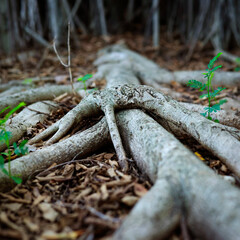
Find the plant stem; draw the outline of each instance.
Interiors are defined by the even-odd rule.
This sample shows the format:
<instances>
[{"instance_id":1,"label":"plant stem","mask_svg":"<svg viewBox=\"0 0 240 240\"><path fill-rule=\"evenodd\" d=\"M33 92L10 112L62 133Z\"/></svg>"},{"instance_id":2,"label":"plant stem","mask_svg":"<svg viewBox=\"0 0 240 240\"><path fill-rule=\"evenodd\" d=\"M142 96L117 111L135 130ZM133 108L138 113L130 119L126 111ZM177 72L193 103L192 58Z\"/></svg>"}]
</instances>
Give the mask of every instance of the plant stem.
<instances>
[{"instance_id":1,"label":"plant stem","mask_svg":"<svg viewBox=\"0 0 240 240\"><path fill-rule=\"evenodd\" d=\"M7 152L8 166L8 172L10 179L11 177L11 158L10 147L9 140L7 137L6 142L7 148ZM6 131L5 128L4 130Z\"/></svg>"},{"instance_id":2,"label":"plant stem","mask_svg":"<svg viewBox=\"0 0 240 240\"><path fill-rule=\"evenodd\" d=\"M210 83L210 80L208 75L208 85L207 83L208 87L207 89L208 95L208 119L210 119L210 105L211 107L210 102L211 102L210 95L210 85L209 87Z\"/></svg>"}]
</instances>

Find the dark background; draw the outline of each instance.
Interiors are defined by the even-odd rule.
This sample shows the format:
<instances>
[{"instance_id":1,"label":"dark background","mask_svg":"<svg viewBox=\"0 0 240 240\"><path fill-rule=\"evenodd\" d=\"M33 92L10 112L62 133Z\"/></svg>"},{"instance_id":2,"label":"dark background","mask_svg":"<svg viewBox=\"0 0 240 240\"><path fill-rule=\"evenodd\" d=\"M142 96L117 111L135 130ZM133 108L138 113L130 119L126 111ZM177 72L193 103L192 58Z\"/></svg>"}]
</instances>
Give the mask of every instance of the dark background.
<instances>
[{"instance_id":1,"label":"dark background","mask_svg":"<svg viewBox=\"0 0 240 240\"><path fill-rule=\"evenodd\" d=\"M80 35L102 35L107 36L126 33L141 34L144 36L142 45L151 45L156 48L161 49L159 42L162 37L172 41L178 38L188 49L186 56L190 58L196 46L196 44L200 42L202 49L206 46L219 50L220 49L229 50L240 45L240 0L78 0L74 1L70 0L0 0L0 52L9 54L32 47L46 46L50 45L52 40L56 38L58 44L66 43L67 29L67 22L71 21L71 39L73 47L78 47Z\"/></svg>"}]
</instances>

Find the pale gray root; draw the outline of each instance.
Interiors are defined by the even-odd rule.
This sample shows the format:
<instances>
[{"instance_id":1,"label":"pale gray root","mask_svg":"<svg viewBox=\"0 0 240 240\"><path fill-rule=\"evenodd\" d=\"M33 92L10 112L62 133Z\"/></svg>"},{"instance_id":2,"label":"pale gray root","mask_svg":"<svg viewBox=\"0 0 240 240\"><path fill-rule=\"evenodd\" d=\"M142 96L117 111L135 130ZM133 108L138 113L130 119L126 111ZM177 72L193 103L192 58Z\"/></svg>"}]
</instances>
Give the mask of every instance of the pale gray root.
<instances>
[{"instance_id":1,"label":"pale gray root","mask_svg":"<svg viewBox=\"0 0 240 240\"><path fill-rule=\"evenodd\" d=\"M114 111L114 107L108 105L104 108L104 112L106 119L113 144L118 157L118 161L120 166L121 166L122 170L126 172L128 169L128 164L126 154L122 144L121 138L120 136L116 122Z\"/></svg>"},{"instance_id":2,"label":"pale gray root","mask_svg":"<svg viewBox=\"0 0 240 240\"><path fill-rule=\"evenodd\" d=\"M26 91L27 90L33 87L27 86L13 86L8 89L2 92L0 92L0 98L6 97L13 94Z\"/></svg>"},{"instance_id":3,"label":"pale gray root","mask_svg":"<svg viewBox=\"0 0 240 240\"><path fill-rule=\"evenodd\" d=\"M74 108L68 112L65 116L49 127L44 131L37 135L28 142L29 144L33 144L51 136L52 136L47 142L46 144L48 145L52 144L56 142L66 134L73 126L78 124L83 118L92 117L100 114L101 113L101 109L100 108L96 103L91 100L91 95L90 95L84 99ZM86 99L90 99L87 102Z\"/></svg>"},{"instance_id":4,"label":"pale gray root","mask_svg":"<svg viewBox=\"0 0 240 240\"><path fill-rule=\"evenodd\" d=\"M124 142L140 169L150 177L154 183L153 188L142 198L138 202L113 237L114 240L142 240L165 239L179 223L181 214L187 220L188 226L194 234L201 239L226 239L233 240L238 239L240 232L239 224L240 216L240 204L239 206L240 190L218 176L191 152L187 149L171 134L163 128L155 121L140 110L126 110L120 112L117 116L118 125Z\"/></svg>"},{"instance_id":5,"label":"pale gray root","mask_svg":"<svg viewBox=\"0 0 240 240\"><path fill-rule=\"evenodd\" d=\"M7 82L9 83L1 84L0 87L0 92L2 92L11 88L11 87L18 86L27 87L25 88L30 87L27 85L35 84L41 82L45 82L43 83L50 82L56 82L55 78L53 77L36 77L32 78L28 78L31 80L29 83L24 83L24 80L14 80Z\"/></svg>"},{"instance_id":6,"label":"pale gray root","mask_svg":"<svg viewBox=\"0 0 240 240\"><path fill-rule=\"evenodd\" d=\"M174 190L171 185L166 179L162 179L157 181L147 194L139 200L118 230L115 233L113 240L155 240L166 239L179 225L181 215L181 211L180 207L177 203L176 199L173 193Z\"/></svg>"},{"instance_id":7,"label":"pale gray root","mask_svg":"<svg viewBox=\"0 0 240 240\"><path fill-rule=\"evenodd\" d=\"M134 108L139 108L144 109L154 114L160 118L175 125L179 128L186 132L223 161L236 175L240 176L240 165L239 161L240 157L240 131L237 129L222 125L209 120L200 115L199 113L193 112L187 109L175 100L170 97L163 94L150 87L144 86L120 85L121 86L106 89L101 91L96 91L82 100L75 108L66 115L62 119L40 134L34 139L30 143L38 141L50 135L55 134L50 140L50 143L55 142L65 135L67 131L71 128L73 124L77 124L84 117L88 117L99 113L109 106L115 109ZM118 142L113 145L118 145Z\"/></svg>"},{"instance_id":8,"label":"pale gray root","mask_svg":"<svg viewBox=\"0 0 240 240\"><path fill-rule=\"evenodd\" d=\"M237 56L225 51L221 49L219 50L218 48L216 51L215 49L215 54L218 54L219 52L223 52L222 53L221 57L230 62L234 63L238 65L240 65L240 58Z\"/></svg>"},{"instance_id":9,"label":"pale gray root","mask_svg":"<svg viewBox=\"0 0 240 240\"><path fill-rule=\"evenodd\" d=\"M25 108L19 113L14 117L10 119L6 122L6 128L5 126L6 131L11 132L12 137L9 140L9 144L12 145L14 141L15 142L22 138L27 129L36 126L37 123L42 122L46 119L51 112L58 109L59 105L54 102L50 101L47 101L43 102L38 102L31 105ZM0 151L2 151L6 148L6 144L0 144Z\"/></svg>"},{"instance_id":10,"label":"pale gray root","mask_svg":"<svg viewBox=\"0 0 240 240\"><path fill-rule=\"evenodd\" d=\"M216 119L218 119L220 123L231 127L236 127L234 128L240 129L240 118L237 114L237 111L230 110L226 111L227 110L222 110L220 111L211 113L211 117L215 120ZM191 111L200 113L204 113L206 110L203 109L207 106L205 106L197 104L186 103L182 102L183 103L179 103Z\"/></svg>"},{"instance_id":11,"label":"pale gray root","mask_svg":"<svg viewBox=\"0 0 240 240\"><path fill-rule=\"evenodd\" d=\"M149 87L144 86L132 87L124 85L114 89L116 99L114 100L116 104L115 107L135 107L142 108L153 113L163 119L174 124L178 127L181 128L189 134L205 147L218 157L235 173L240 177L240 153L238 149L240 149L240 131L235 128L231 128L211 121L203 117L198 113L190 111L173 99ZM116 90L120 94L116 95Z\"/></svg>"},{"instance_id":12,"label":"pale gray root","mask_svg":"<svg viewBox=\"0 0 240 240\"><path fill-rule=\"evenodd\" d=\"M113 46L112 53L110 47L109 50L110 52L103 55L97 59L94 63L95 66L100 66L106 64L117 64L121 63L124 64L124 63L129 65L134 72L137 77L141 79L144 83L145 84L155 87L160 83L169 83L173 80L174 80L173 76L171 72L159 67L157 64L146 58L132 51L127 49L115 48Z\"/></svg>"},{"instance_id":13,"label":"pale gray root","mask_svg":"<svg viewBox=\"0 0 240 240\"><path fill-rule=\"evenodd\" d=\"M72 89L71 86L67 85L60 86L52 85L48 85L50 86L45 86L33 89L27 90L23 92L17 93L7 96L1 97L0 100L0 111L5 108L9 106L12 108L16 107L20 102L24 102L27 104L35 103L36 102L46 100L51 100L60 95L67 92L68 93L72 93ZM79 84L78 84L74 86L79 86Z\"/></svg>"},{"instance_id":14,"label":"pale gray root","mask_svg":"<svg viewBox=\"0 0 240 240\"><path fill-rule=\"evenodd\" d=\"M33 174L37 171L46 169L47 168L54 163L58 164L72 160L75 156L81 158L89 154L94 152L98 149L102 147L106 144L110 142L110 138L107 125L105 118L100 121L92 127L82 132L60 142L50 146L43 148L24 156L12 161L11 164L11 171L12 175L19 175L25 181ZM0 171L0 191L5 191L14 186L14 182L7 176ZM6 162L5 167L8 170L8 166Z\"/></svg>"},{"instance_id":15,"label":"pale gray root","mask_svg":"<svg viewBox=\"0 0 240 240\"><path fill-rule=\"evenodd\" d=\"M45 143L48 145L56 142L64 136L70 129L74 125L78 124L83 118L94 116L101 113L102 110L105 114L107 119L110 132L112 138L113 144L117 153L120 165L125 172L128 168L128 164L126 155L122 145L121 139L119 135L118 129L115 123L114 110L111 104L113 98L110 93L103 97L96 90L93 94L89 95L78 104L74 109L70 111L60 120L41 133L36 136L29 141L29 144L33 144L50 136L53 136ZM135 75L124 65L119 65L118 68L113 68L112 66L104 73L107 81L107 87L113 87L120 84L124 83L132 83L138 86L139 82ZM110 66L106 66L107 68Z\"/></svg>"},{"instance_id":16,"label":"pale gray root","mask_svg":"<svg viewBox=\"0 0 240 240\"><path fill-rule=\"evenodd\" d=\"M203 82L206 82L202 74L206 70L196 71L179 71L171 72L158 66L157 64L146 58L138 54L119 45L114 45L102 50L99 52L100 57L93 63L97 66L109 63L113 64L125 62L131 62L132 69L135 73L145 84L150 86L157 87L157 84L166 83L171 83L171 81L176 81L183 84L187 84L188 80L193 79ZM240 85L240 73L236 72L222 72L216 72L212 84L213 86L218 85L223 85L236 86Z\"/></svg>"}]
</instances>

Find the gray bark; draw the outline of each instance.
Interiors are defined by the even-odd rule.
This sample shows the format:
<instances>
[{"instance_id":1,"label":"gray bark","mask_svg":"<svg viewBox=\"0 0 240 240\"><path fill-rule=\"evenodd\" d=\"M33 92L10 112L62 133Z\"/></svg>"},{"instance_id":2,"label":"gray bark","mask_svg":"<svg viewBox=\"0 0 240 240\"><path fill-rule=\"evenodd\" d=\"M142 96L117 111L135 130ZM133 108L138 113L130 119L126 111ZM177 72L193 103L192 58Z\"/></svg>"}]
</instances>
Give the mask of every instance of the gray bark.
<instances>
[{"instance_id":1,"label":"gray bark","mask_svg":"<svg viewBox=\"0 0 240 240\"><path fill-rule=\"evenodd\" d=\"M154 9L153 18L153 46L157 48L159 47L159 0L153 0L152 3L152 9ZM156 7L156 11L155 9Z\"/></svg>"},{"instance_id":2,"label":"gray bark","mask_svg":"<svg viewBox=\"0 0 240 240\"><path fill-rule=\"evenodd\" d=\"M96 1L99 15L100 24L101 30L101 34L105 36L107 36L107 34L108 36L106 23L105 16L103 1L102 0L98 0Z\"/></svg>"},{"instance_id":3,"label":"gray bark","mask_svg":"<svg viewBox=\"0 0 240 240\"><path fill-rule=\"evenodd\" d=\"M37 102L31 105L24 109L14 117L10 119L6 122L6 125L5 130L9 132L11 132L12 136L9 140L9 144L12 145L14 141L15 142L22 138L24 134L27 130L29 128L36 126L36 124L40 122L42 123L53 110L57 110L59 106L55 103L51 101L46 101L44 102ZM2 151L6 148L6 144L0 144L0 151Z\"/></svg>"},{"instance_id":4,"label":"gray bark","mask_svg":"<svg viewBox=\"0 0 240 240\"><path fill-rule=\"evenodd\" d=\"M11 165L11 169L12 175L19 175L24 181L28 179L28 177L37 171L46 169L53 163L57 163L57 164L69 161L77 156L81 158L95 151L103 146L110 141L108 130L106 123L103 118L102 121L90 128L84 131L69 138L51 146L46 147L38 150L27 155L12 161ZM0 171L0 191L4 191L8 190L15 185L13 181L7 176ZM5 165L6 170L8 168L7 163Z\"/></svg>"},{"instance_id":5,"label":"gray bark","mask_svg":"<svg viewBox=\"0 0 240 240\"><path fill-rule=\"evenodd\" d=\"M240 207L239 203L240 191L229 183L220 178L191 152L184 147L183 145L151 118L139 110L127 110L122 112L117 116L118 124L123 140L140 169L149 176L154 183L153 188L139 201L121 226L117 231L113 239L135 240L164 239L180 223L180 215L184 215L189 227L194 234L202 239L238 239L240 232L239 226L240 216Z\"/></svg>"},{"instance_id":6,"label":"gray bark","mask_svg":"<svg viewBox=\"0 0 240 240\"><path fill-rule=\"evenodd\" d=\"M9 106L12 108L16 107L20 102L25 102L26 104L30 104L39 101L47 100L51 100L60 95L67 92L68 93L72 93L72 87L67 85L63 86L57 86L53 85L51 86L47 86L41 87L34 89L27 90L23 92L13 94L9 96L5 97L0 97L0 111L5 108ZM79 86L79 85L80 84L76 85Z\"/></svg>"}]
</instances>

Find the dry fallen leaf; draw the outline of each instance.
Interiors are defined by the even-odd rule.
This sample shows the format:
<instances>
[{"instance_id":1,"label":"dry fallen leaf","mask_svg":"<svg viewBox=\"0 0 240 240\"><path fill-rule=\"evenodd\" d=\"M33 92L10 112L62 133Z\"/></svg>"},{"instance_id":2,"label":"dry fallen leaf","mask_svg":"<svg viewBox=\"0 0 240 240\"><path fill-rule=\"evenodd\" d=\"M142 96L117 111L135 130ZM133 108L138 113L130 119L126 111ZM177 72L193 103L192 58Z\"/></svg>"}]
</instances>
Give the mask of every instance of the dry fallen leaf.
<instances>
[{"instance_id":1,"label":"dry fallen leaf","mask_svg":"<svg viewBox=\"0 0 240 240\"><path fill-rule=\"evenodd\" d=\"M129 206L134 206L138 200L140 198L133 196L124 196L121 200L123 203Z\"/></svg>"},{"instance_id":2,"label":"dry fallen leaf","mask_svg":"<svg viewBox=\"0 0 240 240\"><path fill-rule=\"evenodd\" d=\"M134 193L139 197L141 197L145 195L148 191L143 185L136 183L134 185Z\"/></svg>"},{"instance_id":3,"label":"dry fallen leaf","mask_svg":"<svg viewBox=\"0 0 240 240\"><path fill-rule=\"evenodd\" d=\"M48 220L52 222L54 222L58 216L59 215L58 212L57 212L52 208L51 204L47 203L41 203L39 204L39 208L43 213L43 215L44 219Z\"/></svg>"},{"instance_id":4,"label":"dry fallen leaf","mask_svg":"<svg viewBox=\"0 0 240 240\"><path fill-rule=\"evenodd\" d=\"M6 204L2 204L2 207L5 208L6 208L12 211L12 212L16 212L20 209L23 204L19 203L8 203Z\"/></svg>"}]
</instances>

